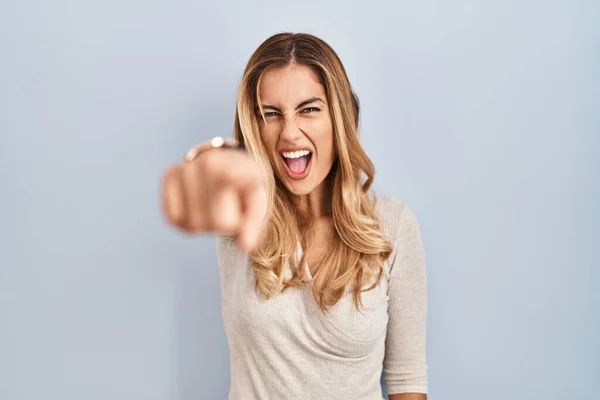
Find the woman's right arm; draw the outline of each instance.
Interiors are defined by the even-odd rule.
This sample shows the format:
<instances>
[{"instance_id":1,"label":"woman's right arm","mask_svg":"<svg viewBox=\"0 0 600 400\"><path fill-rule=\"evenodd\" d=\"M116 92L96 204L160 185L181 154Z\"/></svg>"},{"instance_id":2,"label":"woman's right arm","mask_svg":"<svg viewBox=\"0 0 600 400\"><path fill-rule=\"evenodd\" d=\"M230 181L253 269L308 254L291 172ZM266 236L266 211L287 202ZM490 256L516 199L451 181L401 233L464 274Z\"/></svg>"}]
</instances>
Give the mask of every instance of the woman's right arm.
<instances>
[{"instance_id":1,"label":"woman's right arm","mask_svg":"<svg viewBox=\"0 0 600 400\"><path fill-rule=\"evenodd\" d=\"M238 150L228 149L214 149L201 154L192 161L176 164L165 171L162 184L162 199L163 211L168 222L177 228L188 233L215 233L221 235L235 235L241 248L248 251L255 246L264 224L264 211L266 207L266 199L264 193L264 183L258 164L248 155Z\"/></svg>"}]
</instances>

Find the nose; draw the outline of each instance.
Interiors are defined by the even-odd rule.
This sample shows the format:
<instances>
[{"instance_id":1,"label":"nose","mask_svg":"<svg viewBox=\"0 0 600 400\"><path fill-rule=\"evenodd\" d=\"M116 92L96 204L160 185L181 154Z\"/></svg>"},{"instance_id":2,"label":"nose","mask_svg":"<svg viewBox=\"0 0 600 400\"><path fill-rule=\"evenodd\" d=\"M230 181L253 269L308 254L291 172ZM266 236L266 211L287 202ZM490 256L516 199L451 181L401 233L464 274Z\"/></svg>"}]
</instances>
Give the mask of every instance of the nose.
<instances>
[{"instance_id":1,"label":"nose","mask_svg":"<svg viewBox=\"0 0 600 400\"><path fill-rule=\"evenodd\" d=\"M283 124L282 129L280 133L280 138L288 142L292 143L296 141L301 138L302 132L299 128L295 117L289 117L284 119L283 120Z\"/></svg>"}]
</instances>

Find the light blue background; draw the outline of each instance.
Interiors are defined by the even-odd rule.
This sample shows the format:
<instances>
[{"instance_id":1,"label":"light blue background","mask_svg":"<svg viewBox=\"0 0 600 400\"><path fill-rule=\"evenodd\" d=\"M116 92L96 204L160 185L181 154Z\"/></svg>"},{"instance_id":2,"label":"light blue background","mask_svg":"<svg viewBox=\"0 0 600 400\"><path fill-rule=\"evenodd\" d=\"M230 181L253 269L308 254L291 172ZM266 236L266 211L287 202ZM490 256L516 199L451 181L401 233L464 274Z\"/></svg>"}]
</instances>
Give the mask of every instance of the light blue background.
<instances>
[{"instance_id":1,"label":"light blue background","mask_svg":"<svg viewBox=\"0 0 600 400\"><path fill-rule=\"evenodd\" d=\"M159 211L159 187L162 170L198 141L231 133L236 88L248 57L265 38L278 31L306 31L321 36L339 52L361 101L363 143L377 166L376 190L407 201L419 217L427 250L430 288L428 341L431 398L449 400L561 399L600 400L600 68L600 3L593 1L472 1L359 2L337 1L272 2L107 0L101 1L1 1L0 11L0 400L226 399L229 381L227 345L220 315L219 281L213 237L187 239L165 226Z\"/></svg>"}]
</instances>

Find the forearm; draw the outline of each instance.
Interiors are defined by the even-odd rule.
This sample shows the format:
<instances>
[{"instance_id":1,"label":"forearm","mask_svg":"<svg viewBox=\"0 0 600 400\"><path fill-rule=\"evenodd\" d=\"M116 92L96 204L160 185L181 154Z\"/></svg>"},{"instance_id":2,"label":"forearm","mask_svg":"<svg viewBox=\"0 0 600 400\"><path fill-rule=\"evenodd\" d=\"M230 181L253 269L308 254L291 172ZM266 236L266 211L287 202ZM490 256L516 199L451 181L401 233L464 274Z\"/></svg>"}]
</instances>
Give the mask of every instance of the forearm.
<instances>
[{"instance_id":1,"label":"forearm","mask_svg":"<svg viewBox=\"0 0 600 400\"><path fill-rule=\"evenodd\" d=\"M427 400L427 396L426 394L418 393L406 393L402 394L393 394L389 395L389 400Z\"/></svg>"}]
</instances>

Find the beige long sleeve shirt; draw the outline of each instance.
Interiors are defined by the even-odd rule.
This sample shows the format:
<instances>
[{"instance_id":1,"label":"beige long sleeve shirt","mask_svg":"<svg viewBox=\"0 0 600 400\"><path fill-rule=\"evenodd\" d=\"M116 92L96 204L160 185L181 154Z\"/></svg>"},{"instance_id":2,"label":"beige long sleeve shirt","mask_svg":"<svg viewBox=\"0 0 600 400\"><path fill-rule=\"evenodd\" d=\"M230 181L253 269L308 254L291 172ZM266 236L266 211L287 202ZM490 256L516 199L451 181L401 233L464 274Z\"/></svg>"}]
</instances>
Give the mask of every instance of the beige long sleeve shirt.
<instances>
[{"instance_id":1,"label":"beige long sleeve shirt","mask_svg":"<svg viewBox=\"0 0 600 400\"><path fill-rule=\"evenodd\" d=\"M241 252L232 241L219 237L217 241L222 288L222 313L230 350L231 376L229 399L274 399L382 400L383 396L380 381L382 372L389 394L412 392L426 393L428 381L426 359L426 275L424 251L417 220L406 204L390 197L377 197L376 207L383 232L389 236L393 245L393 252L384 266L384 277L375 289L362 293L363 311L356 310L350 290L327 314L321 311L307 288L294 287L266 301L262 300L254 289L255 278L246 253ZM303 250L298 246L298 256Z\"/></svg>"}]
</instances>

